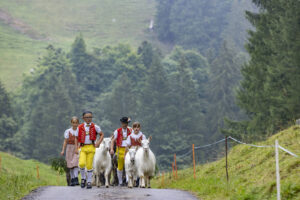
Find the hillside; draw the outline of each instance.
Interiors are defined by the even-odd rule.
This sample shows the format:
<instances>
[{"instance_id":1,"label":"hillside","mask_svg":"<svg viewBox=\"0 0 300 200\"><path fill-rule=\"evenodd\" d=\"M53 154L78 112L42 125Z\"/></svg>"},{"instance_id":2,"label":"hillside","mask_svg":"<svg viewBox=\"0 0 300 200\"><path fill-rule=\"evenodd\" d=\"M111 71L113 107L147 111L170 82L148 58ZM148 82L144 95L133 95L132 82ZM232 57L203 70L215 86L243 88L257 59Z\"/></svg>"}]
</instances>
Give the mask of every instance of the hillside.
<instances>
[{"instance_id":1,"label":"hillside","mask_svg":"<svg viewBox=\"0 0 300 200\"><path fill-rule=\"evenodd\" d=\"M0 176L0 200L15 199L19 199L34 189L40 186L53 185L66 185L65 175L60 175L56 172L49 166L34 160L22 160L11 155L6 153L0 152L1 161ZM39 171L40 179L37 179L37 172L36 168L37 164L39 167Z\"/></svg>"},{"instance_id":2,"label":"hillside","mask_svg":"<svg viewBox=\"0 0 300 200\"><path fill-rule=\"evenodd\" d=\"M188 190L194 193L200 198L204 200L209 199L219 200L230 199L276 199L275 155L274 148L258 148L241 145L237 145L231 149L228 157L229 169L229 185L227 190L225 170L225 158L221 159L215 162L196 166L196 182L193 177L193 169L190 168L178 171L178 180L172 180L170 174L165 175L164 185L161 185L161 178L157 178L152 182L152 186L159 188L172 188ZM282 199L300 199L300 158L295 158L279 149L279 156L281 183L281 195ZM266 141L257 144L266 145L274 144L275 139L278 139L280 145L300 156L300 126L294 126L273 136Z\"/></svg>"},{"instance_id":3,"label":"hillside","mask_svg":"<svg viewBox=\"0 0 300 200\"><path fill-rule=\"evenodd\" d=\"M35 67L38 59L44 52L44 48L49 44L53 44L58 47L68 50L77 35L81 32L86 39L87 46L91 49L99 47L103 45L110 45L120 43L127 43L137 46L144 40L154 40L152 34L148 30L150 20L154 18L155 10L155 0L128 0L118 1L102 0L82 1L78 0L50 1L40 1L36 0L26 1L13 0L9 1L0 1L0 69L1 73L0 78L10 91L21 84L23 72L28 73L31 68Z\"/></svg>"}]
</instances>

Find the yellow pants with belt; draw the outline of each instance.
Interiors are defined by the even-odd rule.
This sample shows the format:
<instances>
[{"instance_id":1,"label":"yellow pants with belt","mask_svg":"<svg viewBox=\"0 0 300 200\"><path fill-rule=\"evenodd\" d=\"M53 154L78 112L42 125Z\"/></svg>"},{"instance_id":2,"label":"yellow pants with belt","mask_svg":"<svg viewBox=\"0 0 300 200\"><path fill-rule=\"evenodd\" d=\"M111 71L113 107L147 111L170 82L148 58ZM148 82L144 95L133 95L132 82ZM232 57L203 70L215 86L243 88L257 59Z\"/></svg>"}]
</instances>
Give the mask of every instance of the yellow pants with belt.
<instances>
[{"instance_id":1,"label":"yellow pants with belt","mask_svg":"<svg viewBox=\"0 0 300 200\"><path fill-rule=\"evenodd\" d=\"M89 170L93 169L93 160L95 152L95 148L93 144L87 144L82 147L81 148L79 158L79 166L80 168L84 168L86 167L88 171Z\"/></svg>"},{"instance_id":2,"label":"yellow pants with belt","mask_svg":"<svg viewBox=\"0 0 300 200\"><path fill-rule=\"evenodd\" d=\"M123 170L124 166L124 160L126 148L124 147L117 147L116 151L118 158L117 156L118 160L118 170L121 171Z\"/></svg>"}]
</instances>

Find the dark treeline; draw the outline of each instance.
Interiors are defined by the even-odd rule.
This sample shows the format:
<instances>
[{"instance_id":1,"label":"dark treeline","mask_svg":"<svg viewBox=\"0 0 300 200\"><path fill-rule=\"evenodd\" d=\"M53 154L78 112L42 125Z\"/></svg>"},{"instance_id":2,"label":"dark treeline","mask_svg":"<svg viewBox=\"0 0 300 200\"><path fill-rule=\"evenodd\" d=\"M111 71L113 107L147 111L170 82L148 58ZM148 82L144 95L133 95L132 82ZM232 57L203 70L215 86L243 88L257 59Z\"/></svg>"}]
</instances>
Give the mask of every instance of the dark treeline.
<instances>
[{"instance_id":1,"label":"dark treeline","mask_svg":"<svg viewBox=\"0 0 300 200\"><path fill-rule=\"evenodd\" d=\"M235 33L243 28L233 24L238 21L235 16L241 16L240 5L245 5L246 1L203 1L166 0L158 2L157 23L155 30L160 40L176 45L168 55L162 55L161 51L145 41L137 48L122 44L98 48L88 52L83 36L76 37L70 51L66 52L51 45L47 47L47 53L40 60L33 73L25 77L21 88L13 94L8 94L0 84L0 107L2 111L0 117L0 149L13 152L24 158L32 158L47 162L51 158L59 155L63 138L63 131L68 127L71 116L76 115L80 117L83 110L90 110L94 112L94 121L102 127L106 137L110 136L114 129L118 128L120 116L129 116L135 121L141 122L144 134L153 137L151 147L156 155L160 169L169 167L175 153L181 154L190 149L192 144L199 145L210 143L229 134L244 139L263 138L290 124L300 116L299 65L300 17L299 0L283 0L253 1L260 10L256 12L247 12L247 18L255 29L250 31L246 49L251 57L248 61L240 46L246 36ZM190 163L190 156L177 160L181 166ZM204 151L198 153L201 161L205 161L208 157Z\"/></svg>"},{"instance_id":2,"label":"dark treeline","mask_svg":"<svg viewBox=\"0 0 300 200\"><path fill-rule=\"evenodd\" d=\"M236 135L237 137L252 138L263 138L270 135L295 123L296 119L300 118L300 22L300 1L296 0L255 0L254 2L260 9L260 13L247 12L246 17L256 29L256 31L249 31L249 41L245 46L251 58L249 62L243 67L242 71L243 79L241 83L241 87L238 91L237 98L238 105L246 112L248 119L241 121L233 121L227 120L228 129L223 131L227 134Z\"/></svg>"},{"instance_id":3,"label":"dark treeline","mask_svg":"<svg viewBox=\"0 0 300 200\"><path fill-rule=\"evenodd\" d=\"M36 159L47 162L49 158L59 155L64 130L69 126L69 118L74 115L80 116L85 109L94 111L95 121L102 127L107 138L119 125L119 117L124 116L129 116L135 121L141 122L143 132L153 138L151 147L156 154L160 168L169 166L175 152L180 153L189 149L193 141L198 146L219 137L217 124L207 122L207 118L221 123L222 120L209 114L222 104L231 104L233 97L231 86L236 84L240 77L234 56L224 43L219 57L213 61L214 67L210 67L207 59L197 52L176 47L168 56L162 56L160 51L147 42L143 42L137 49L121 44L113 47L109 46L88 52L82 35L75 39L70 52L66 52L49 45L45 56L39 60L39 64L33 73L26 77L21 88L10 101L6 91L2 92L7 101L14 105L14 112L8 110L5 118L10 119L11 123L9 128L12 132L17 131L13 136L11 142L0 148L20 153L19 156ZM220 103L218 97L209 94L208 90L214 90L224 99ZM230 107L218 112L223 116ZM227 62L219 61L226 56ZM215 130L210 129L211 124ZM222 85L221 90L217 85ZM15 115L10 117L11 112ZM229 72L228 76L224 70Z\"/></svg>"}]
</instances>

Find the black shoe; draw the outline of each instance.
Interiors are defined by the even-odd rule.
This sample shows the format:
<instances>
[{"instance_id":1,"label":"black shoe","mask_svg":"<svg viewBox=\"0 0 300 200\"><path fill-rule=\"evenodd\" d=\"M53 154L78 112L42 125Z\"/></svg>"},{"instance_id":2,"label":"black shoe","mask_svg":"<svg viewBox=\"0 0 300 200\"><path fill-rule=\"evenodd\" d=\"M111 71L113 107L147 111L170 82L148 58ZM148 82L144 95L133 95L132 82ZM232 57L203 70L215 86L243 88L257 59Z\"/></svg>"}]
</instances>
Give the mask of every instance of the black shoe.
<instances>
[{"instance_id":1,"label":"black shoe","mask_svg":"<svg viewBox=\"0 0 300 200\"><path fill-rule=\"evenodd\" d=\"M72 177L70 186L75 186L75 179L73 178Z\"/></svg>"},{"instance_id":2,"label":"black shoe","mask_svg":"<svg viewBox=\"0 0 300 200\"><path fill-rule=\"evenodd\" d=\"M87 189L92 189L92 185L91 182L88 182L87 185Z\"/></svg>"},{"instance_id":3,"label":"black shoe","mask_svg":"<svg viewBox=\"0 0 300 200\"><path fill-rule=\"evenodd\" d=\"M81 179L81 188L84 188L86 184L86 180L85 179Z\"/></svg>"},{"instance_id":4,"label":"black shoe","mask_svg":"<svg viewBox=\"0 0 300 200\"><path fill-rule=\"evenodd\" d=\"M74 178L74 181L75 185L79 185L78 177Z\"/></svg>"}]
</instances>

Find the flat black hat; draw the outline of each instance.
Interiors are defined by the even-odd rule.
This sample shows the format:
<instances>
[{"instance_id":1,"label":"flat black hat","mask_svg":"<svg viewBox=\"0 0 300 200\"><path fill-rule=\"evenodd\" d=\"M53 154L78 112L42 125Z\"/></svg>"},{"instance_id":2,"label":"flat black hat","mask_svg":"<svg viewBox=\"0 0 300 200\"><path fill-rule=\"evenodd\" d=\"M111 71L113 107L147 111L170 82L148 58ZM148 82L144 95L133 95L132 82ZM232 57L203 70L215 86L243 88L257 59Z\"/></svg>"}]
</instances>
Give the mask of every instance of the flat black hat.
<instances>
[{"instance_id":1,"label":"flat black hat","mask_svg":"<svg viewBox=\"0 0 300 200\"><path fill-rule=\"evenodd\" d=\"M131 120L127 117L123 117L119 120L123 123L129 123L130 121Z\"/></svg>"}]
</instances>

